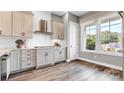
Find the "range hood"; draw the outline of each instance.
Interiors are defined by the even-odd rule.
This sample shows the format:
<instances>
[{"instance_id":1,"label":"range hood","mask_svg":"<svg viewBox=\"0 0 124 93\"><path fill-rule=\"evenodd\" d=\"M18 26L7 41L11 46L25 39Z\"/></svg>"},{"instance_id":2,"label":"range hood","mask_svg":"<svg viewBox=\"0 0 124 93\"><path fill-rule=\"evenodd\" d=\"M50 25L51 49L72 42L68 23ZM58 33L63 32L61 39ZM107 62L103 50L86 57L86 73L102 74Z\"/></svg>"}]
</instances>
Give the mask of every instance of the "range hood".
<instances>
[{"instance_id":1,"label":"range hood","mask_svg":"<svg viewBox=\"0 0 124 93\"><path fill-rule=\"evenodd\" d=\"M44 34L53 34L50 32L48 32L47 27L47 21L42 19L39 21L39 30L38 30L33 33L38 33L41 34L39 33Z\"/></svg>"}]
</instances>

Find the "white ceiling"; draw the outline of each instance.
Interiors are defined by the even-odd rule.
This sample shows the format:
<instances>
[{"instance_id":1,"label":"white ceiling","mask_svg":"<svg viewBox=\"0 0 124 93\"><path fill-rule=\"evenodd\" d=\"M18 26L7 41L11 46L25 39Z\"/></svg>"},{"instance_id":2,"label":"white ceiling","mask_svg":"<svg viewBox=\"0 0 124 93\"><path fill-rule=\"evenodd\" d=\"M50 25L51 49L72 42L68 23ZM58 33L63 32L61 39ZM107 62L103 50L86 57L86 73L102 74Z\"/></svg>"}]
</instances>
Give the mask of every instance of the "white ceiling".
<instances>
[{"instance_id":1,"label":"white ceiling","mask_svg":"<svg viewBox=\"0 0 124 93\"><path fill-rule=\"evenodd\" d=\"M51 13L59 16L63 16L64 14L68 12L72 14L77 16L81 16L89 12L90 11L51 11Z\"/></svg>"},{"instance_id":2,"label":"white ceiling","mask_svg":"<svg viewBox=\"0 0 124 93\"><path fill-rule=\"evenodd\" d=\"M68 12L65 11L51 11L51 13L59 16L62 16L66 13Z\"/></svg>"},{"instance_id":3,"label":"white ceiling","mask_svg":"<svg viewBox=\"0 0 124 93\"><path fill-rule=\"evenodd\" d=\"M70 13L77 16L81 16L89 12L90 11L69 11L69 13Z\"/></svg>"}]
</instances>

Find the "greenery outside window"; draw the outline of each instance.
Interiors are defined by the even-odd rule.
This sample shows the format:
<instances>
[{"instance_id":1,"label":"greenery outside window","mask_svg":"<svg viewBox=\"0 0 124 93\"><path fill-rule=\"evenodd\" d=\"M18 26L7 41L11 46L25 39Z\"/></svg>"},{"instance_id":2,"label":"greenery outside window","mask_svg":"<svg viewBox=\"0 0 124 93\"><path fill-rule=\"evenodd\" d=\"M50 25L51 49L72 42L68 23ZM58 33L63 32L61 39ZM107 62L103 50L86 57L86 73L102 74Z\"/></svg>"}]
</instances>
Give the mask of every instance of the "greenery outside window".
<instances>
[{"instance_id":1,"label":"greenery outside window","mask_svg":"<svg viewBox=\"0 0 124 93\"><path fill-rule=\"evenodd\" d=\"M95 50L96 46L96 26L94 25L89 25L85 27L86 35L86 44L85 49L88 50Z\"/></svg>"},{"instance_id":2,"label":"greenery outside window","mask_svg":"<svg viewBox=\"0 0 124 93\"><path fill-rule=\"evenodd\" d=\"M101 28L101 37L100 35L101 40L101 44L100 47L101 45L101 50L105 52L108 51L113 53L114 52L118 53L122 53L122 38L121 33L122 35L122 29L121 20L120 19L116 19L112 20L110 19L106 21L103 21L100 26Z\"/></svg>"}]
</instances>

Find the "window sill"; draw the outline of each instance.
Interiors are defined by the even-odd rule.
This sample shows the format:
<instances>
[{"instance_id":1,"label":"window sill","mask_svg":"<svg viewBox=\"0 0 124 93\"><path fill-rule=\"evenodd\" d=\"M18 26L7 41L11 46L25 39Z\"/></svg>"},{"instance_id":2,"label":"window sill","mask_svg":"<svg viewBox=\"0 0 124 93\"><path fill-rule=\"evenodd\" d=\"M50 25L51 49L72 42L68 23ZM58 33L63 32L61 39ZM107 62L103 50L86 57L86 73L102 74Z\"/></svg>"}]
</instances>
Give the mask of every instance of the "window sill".
<instances>
[{"instance_id":1,"label":"window sill","mask_svg":"<svg viewBox=\"0 0 124 93\"><path fill-rule=\"evenodd\" d=\"M99 51L87 50L82 50L84 51L80 51L83 52L88 53L99 54L111 56L117 56L122 57L123 55L124 54L118 53L105 52L100 51L98 52Z\"/></svg>"}]
</instances>

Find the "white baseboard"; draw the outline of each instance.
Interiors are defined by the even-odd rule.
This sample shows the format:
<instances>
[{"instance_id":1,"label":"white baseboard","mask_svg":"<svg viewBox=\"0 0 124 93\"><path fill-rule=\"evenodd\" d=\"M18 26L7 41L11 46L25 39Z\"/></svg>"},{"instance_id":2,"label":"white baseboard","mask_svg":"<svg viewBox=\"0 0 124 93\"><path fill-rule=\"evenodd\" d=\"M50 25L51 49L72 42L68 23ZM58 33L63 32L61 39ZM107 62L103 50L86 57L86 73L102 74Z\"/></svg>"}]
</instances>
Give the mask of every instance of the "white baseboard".
<instances>
[{"instance_id":1,"label":"white baseboard","mask_svg":"<svg viewBox=\"0 0 124 93\"><path fill-rule=\"evenodd\" d=\"M70 59L66 59L66 62L71 62L71 60Z\"/></svg>"},{"instance_id":2,"label":"white baseboard","mask_svg":"<svg viewBox=\"0 0 124 93\"><path fill-rule=\"evenodd\" d=\"M95 61L87 59L82 58L78 58L79 60L86 61L90 63L94 63L100 65L101 65L112 68L119 70L123 71L122 70L122 67L109 64L97 61Z\"/></svg>"}]
</instances>

